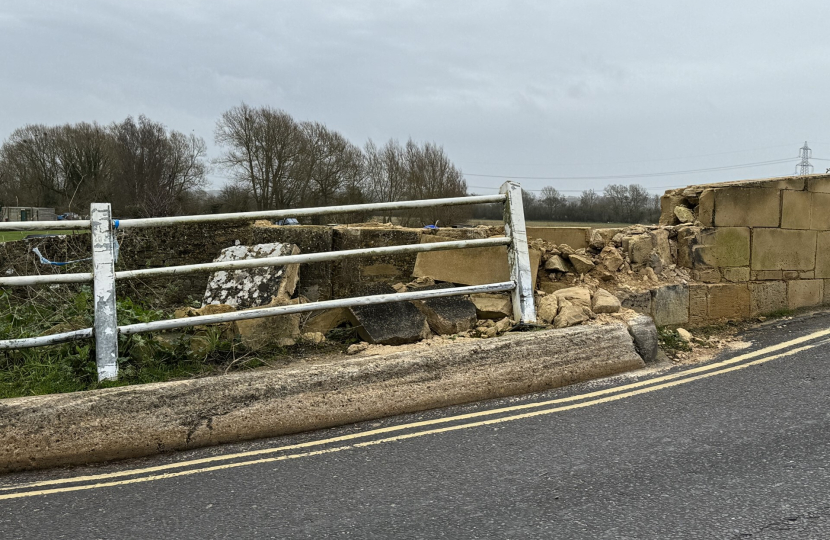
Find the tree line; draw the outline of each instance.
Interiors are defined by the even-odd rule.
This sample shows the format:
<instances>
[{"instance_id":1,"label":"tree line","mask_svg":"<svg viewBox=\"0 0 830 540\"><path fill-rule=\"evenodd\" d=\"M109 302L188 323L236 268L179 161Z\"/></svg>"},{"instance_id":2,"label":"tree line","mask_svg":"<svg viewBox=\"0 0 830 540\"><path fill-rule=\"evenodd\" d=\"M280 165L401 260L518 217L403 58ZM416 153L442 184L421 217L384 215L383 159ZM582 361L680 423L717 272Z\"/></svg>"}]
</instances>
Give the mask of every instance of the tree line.
<instances>
[{"instance_id":1,"label":"tree line","mask_svg":"<svg viewBox=\"0 0 830 540\"><path fill-rule=\"evenodd\" d=\"M660 199L658 195L650 195L644 186L634 185L608 185L600 194L592 189L582 191L578 197L567 197L551 186L544 187L539 193L523 190L523 206L526 220L531 221L591 222L598 223L618 222L625 223L656 223L660 215ZM501 205L483 205L475 211L474 217L482 219L501 219Z\"/></svg>"},{"instance_id":2,"label":"tree line","mask_svg":"<svg viewBox=\"0 0 830 540\"><path fill-rule=\"evenodd\" d=\"M84 122L59 126L29 125L14 131L0 147L0 206L54 207L60 212L86 213L90 202L111 202L114 214L124 218L295 208L467 196L466 180L439 144L391 140L379 145L370 139L361 147L320 122L294 120L287 112L267 106L253 107L243 103L224 112L215 125L214 139L221 152L215 159L209 161L203 138L168 129L162 124L143 116L105 125ZM527 220L628 221L656 220L654 199L640 186L608 186L602 195L586 190L577 201L565 199L554 187L545 187L539 194L523 192ZM363 220L374 217L417 226L438 222L444 226L472 217L501 218L500 205L475 207L428 208L402 212L326 217L320 219ZM223 171L230 180L215 194L204 191L210 170Z\"/></svg>"}]
</instances>

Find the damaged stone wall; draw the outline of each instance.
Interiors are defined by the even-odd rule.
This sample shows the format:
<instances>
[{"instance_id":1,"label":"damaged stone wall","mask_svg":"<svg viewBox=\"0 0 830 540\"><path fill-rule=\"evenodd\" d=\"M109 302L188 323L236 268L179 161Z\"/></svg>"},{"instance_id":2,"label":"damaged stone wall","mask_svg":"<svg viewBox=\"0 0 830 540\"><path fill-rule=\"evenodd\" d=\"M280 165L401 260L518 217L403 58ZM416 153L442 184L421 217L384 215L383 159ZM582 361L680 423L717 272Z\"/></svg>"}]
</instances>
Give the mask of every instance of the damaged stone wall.
<instances>
[{"instance_id":1,"label":"damaged stone wall","mask_svg":"<svg viewBox=\"0 0 830 540\"><path fill-rule=\"evenodd\" d=\"M811 175L693 186L669 191L662 197L661 225L675 228L677 235L678 265L688 268L695 283L689 285L689 318L692 325L723 319L738 319L788 309L816 306L828 302L830 265L830 175Z\"/></svg>"}]
</instances>

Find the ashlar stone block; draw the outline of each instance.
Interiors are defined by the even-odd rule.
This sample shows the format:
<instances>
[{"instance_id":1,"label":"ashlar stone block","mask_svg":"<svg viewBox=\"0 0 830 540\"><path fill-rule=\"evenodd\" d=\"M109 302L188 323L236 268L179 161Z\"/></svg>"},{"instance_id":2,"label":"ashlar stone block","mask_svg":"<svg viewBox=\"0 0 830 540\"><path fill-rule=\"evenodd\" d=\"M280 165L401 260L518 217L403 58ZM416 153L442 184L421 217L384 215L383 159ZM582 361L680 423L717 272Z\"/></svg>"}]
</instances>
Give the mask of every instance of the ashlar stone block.
<instances>
[{"instance_id":1,"label":"ashlar stone block","mask_svg":"<svg viewBox=\"0 0 830 540\"><path fill-rule=\"evenodd\" d=\"M736 267L749 266L750 260L750 229L745 227L719 227L717 228L708 228L701 231L701 245L693 247L696 265L718 267Z\"/></svg>"},{"instance_id":2,"label":"ashlar stone block","mask_svg":"<svg viewBox=\"0 0 830 540\"><path fill-rule=\"evenodd\" d=\"M823 300L823 280L819 279L811 280L795 280L787 282L787 292L788 308L795 309L820 305Z\"/></svg>"},{"instance_id":3,"label":"ashlar stone block","mask_svg":"<svg viewBox=\"0 0 830 540\"><path fill-rule=\"evenodd\" d=\"M830 231L821 231L817 233L815 276L817 278L830 278Z\"/></svg>"},{"instance_id":4,"label":"ashlar stone block","mask_svg":"<svg viewBox=\"0 0 830 540\"><path fill-rule=\"evenodd\" d=\"M779 310L786 309L788 305L787 296L787 284L782 281L768 281L759 283L753 282L749 283L750 299L750 316L755 316L768 314Z\"/></svg>"},{"instance_id":5,"label":"ashlar stone block","mask_svg":"<svg viewBox=\"0 0 830 540\"><path fill-rule=\"evenodd\" d=\"M810 228L816 230L830 230L830 193L825 193L811 193L811 221Z\"/></svg>"},{"instance_id":6,"label":"ashlar stone block","mask_svg":"<svg viewBox=\"0 0 830 540\"><path fill-rule=\"evenodd\" d=\"M652 314L654 321L657 326L677 325L686 324L689 320L689 290L687 285L671 285L652 290Z\"/></svg>"},{"instance_id":7,"label":"ashlar stone block","mask_svg":"<svg viewBox=\"0 0 830 540\"><path fill-rule=\"evenodd\" d=\"M749 289L746 284L714 284L708 286L708 295L707 302L708 316L710 320L719 320L723 319L736 320L742 319L748 317L750 312L750 296Z\"/></svg>"},{"instance_id":8,"label":"ashlar stone block","mask_svg":"<svg viewBox=\"0 0 830 540\"><path fill-rule=\"evenodd\" d=\"M823 175L821 176L812 176L807 178L807 187L808 191L815 192L826 193L830 193L830 175Z\"/></svg>"},{"instance_id":9,"label":"ashlar stone block","mask_svg":"<svg viewBox=\"0 0 830 540\"><path fill-rule=\"evenodd\" d=\"M715 190L707 189L701 193L698 205L698 219L704 227L709 227L714 226Z\"/></svg>"},{"instance_id":10,"label":"ashlar stone block","mask_svg":"<svg viewBox=\"0 0 830 540\"><path fill-rule=\"evenodd\" d=\"M752 229L751 270L793 270L804 271L814 269L816 261L816 245L817 231L765 228Z\"/></svg>"},{"instance_id":11,"label":"ashlar stone block","mask_svg":"<svg viewBox=\"0 0 830 540\"><path fill-rule=\"evenodd\" d=\"M805 191L794 191L786 190L782 192L782 210L781 227L787 229L811 229L812 204L813 194Z\"/></svg>"},{"instance_id":12,"label":"ashlar stone block","mask_svg":"<svg viewBox=\"0 0 830 540\"><path fill-rule=\"evenodd\" d=\"M753 188L727 187L715 189L714 220L714 225L721 227L778 227L780 222L780 190L769 188Z\"/></svg>"}]
</instances>

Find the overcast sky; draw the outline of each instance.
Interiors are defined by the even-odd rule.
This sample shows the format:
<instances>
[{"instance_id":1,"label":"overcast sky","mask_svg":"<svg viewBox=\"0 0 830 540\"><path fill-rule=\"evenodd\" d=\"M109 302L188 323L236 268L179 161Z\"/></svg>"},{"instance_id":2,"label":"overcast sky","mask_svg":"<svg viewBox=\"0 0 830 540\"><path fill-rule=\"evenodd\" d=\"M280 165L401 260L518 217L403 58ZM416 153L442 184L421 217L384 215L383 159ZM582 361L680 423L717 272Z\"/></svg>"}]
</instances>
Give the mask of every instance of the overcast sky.
<instances>
[{"instance_id":1,"label":"overcast sky","mask_svg":"<svg viewBox=\"0 0 830 540\"><path fill-rule=\"evenodd\" d=\"M569 193L614 183L639 183L654 191L694 183L793 174L799 147L808 140L816 158L830 159L830 2L822 1L560 1L294 1L175 2L142 0L137 2L0 0L0 50L2 54L0 139L28 123L58 124L92 120L104 124L143 114L171 128L205 138L212 158L221 151L213 143L214 124L223 111L242 102L281 108L298 120L319 120L362 146L366 140L412 139L439 143L465 174L471 192L490 193L505 179L478 175L568 178L519 180L528 190L550 185ZM790 158L786 163L682 175L583 179L577 177L622 176L741 165ZM830 166L830 161L813 160L817 172ZM215 186L223 183L221 170L211 174Z\"/></svg>"}]
</instances>

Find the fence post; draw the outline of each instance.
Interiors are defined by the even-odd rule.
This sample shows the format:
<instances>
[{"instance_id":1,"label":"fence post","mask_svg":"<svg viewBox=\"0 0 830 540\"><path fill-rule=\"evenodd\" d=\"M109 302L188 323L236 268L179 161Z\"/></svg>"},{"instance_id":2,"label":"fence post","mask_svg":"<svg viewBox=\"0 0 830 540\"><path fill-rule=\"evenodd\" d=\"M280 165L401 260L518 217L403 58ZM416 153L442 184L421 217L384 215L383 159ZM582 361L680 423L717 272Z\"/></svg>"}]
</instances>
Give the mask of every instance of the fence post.
<instances>
[{"instance_id":1,"label":"fence post","mask_svg":"<svg viewBox=\"0 0 830 540\"><path fill-rule=\"evenodd\" d=\"M91 203L90 210L92 245L94 309L94 331L98 377L99 381L117 379L118 336L116 310L115 281L115 255L114 250L115 238L110 203Z\"/></svg>"},{"instance_id":2,"label":"fence post","mask_svg":"<svg viewBox=\"0 0 830 540\"><path fill-rule=\"evenodd\" d=\"M532 324L536 322L536 313L534 303L534 285L532 281L532 276L523 207L521 186L515 182L508 181L501 186L500 193L507 195L504 210L505 233L511 239L511 243L508 247L508 259L512 281L516 283L516 287L512 292L512 299L514 318L517 322Z\"/></svg>"}]
</instances>

